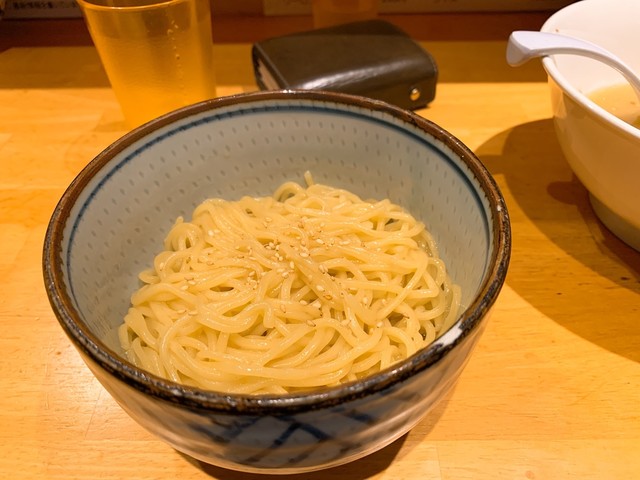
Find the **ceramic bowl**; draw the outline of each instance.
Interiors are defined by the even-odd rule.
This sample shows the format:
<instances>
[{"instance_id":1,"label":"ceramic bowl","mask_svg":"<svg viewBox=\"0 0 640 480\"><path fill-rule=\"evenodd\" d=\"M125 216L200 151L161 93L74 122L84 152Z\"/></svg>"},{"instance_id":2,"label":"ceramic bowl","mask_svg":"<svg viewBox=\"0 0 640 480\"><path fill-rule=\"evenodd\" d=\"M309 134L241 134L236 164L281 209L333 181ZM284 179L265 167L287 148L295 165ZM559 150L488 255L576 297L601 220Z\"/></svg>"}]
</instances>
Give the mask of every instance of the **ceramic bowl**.
<instances>
[{"instance_id":1,"label":"ceramic bowl","mask_svg":"<svg viewBox=\"0 0 640 480\"><path fill-rule=\"evenodd\" d=\"M46 291L59 322L97 379L134 420L181 452L207 463L241 471L289 473L311 471L351 461L378 450L404 434L425 416L456 382L480 335L505 279L510 253L510 225L504 201L492 177L469 149L440 127L411 113L376 101L336 94L291 91L254 93L211 100L170 113L122 137L91 161L66 190L51 218L44 245L43 264ZM208 197L236 199L243 195L265 196L286 180L300 180L308 169L316 181L348 189L366 198L387 197L423 220L435 237L454 280L462 286L464 308L456 324L429 347L389 369L358 382L304 393L275 396L229 395L182 386L140 370L125 360L115 333L128 307L130 296L138 284L137 274L150 264L177 215L189 217L195 206Z\"/></svg>"},{"instance_id":2,"label":"ceramic bowl","mask_svg":"<svg viewBox=\"0 0 640 480\"><path fill-rule=\"evenodd\" d=\"M636 250L640 250L640 202L638 198L638 185L640 181L640 130L619 119L590 100L587 95L597 89L626 82L618 72L596 60L568 55L555 55L543 59L543 65L548 74L555 127L562 150L573 171L589 192L591 203L596 214L612 232ZM640 17L640 3L636 0L583 0L563 8L550 17L542 27L541 31L561 33L588 40L609 50L629 64L636 72L640 72L640 29L637 22Z\"/></svg>"}]
</instances>

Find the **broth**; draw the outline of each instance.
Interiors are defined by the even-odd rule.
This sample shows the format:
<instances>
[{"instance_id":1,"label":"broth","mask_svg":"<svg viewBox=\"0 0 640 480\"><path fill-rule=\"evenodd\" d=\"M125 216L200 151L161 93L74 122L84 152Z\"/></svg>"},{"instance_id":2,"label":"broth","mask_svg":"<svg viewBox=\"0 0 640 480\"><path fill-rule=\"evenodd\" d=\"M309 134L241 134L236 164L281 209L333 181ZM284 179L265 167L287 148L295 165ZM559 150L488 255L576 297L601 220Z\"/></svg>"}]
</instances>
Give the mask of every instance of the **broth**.
<instances>
[{"instance_id":1,"label":"broth","mask_svg":"<svg viewBox=\"0 0 640 480\"><path fill-rule=\"evenodd\" d=\"M618 85L609 86L592 91L587 95L590 99L603 108L620 119L639 129L640 127L640 103L635 93L630 85L626 84L616 84Z\"/></svg>"}]
</instances>

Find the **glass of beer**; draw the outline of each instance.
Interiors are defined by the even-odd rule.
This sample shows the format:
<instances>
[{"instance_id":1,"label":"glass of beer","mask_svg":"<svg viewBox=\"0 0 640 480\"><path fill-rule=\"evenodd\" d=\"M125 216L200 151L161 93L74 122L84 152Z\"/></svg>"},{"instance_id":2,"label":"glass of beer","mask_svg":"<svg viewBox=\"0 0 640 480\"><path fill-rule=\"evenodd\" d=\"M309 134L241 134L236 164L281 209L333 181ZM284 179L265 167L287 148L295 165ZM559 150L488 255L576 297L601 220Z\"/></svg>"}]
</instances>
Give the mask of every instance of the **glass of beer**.
<instances>
[{"instance_id":1,"label":"glass of beer","mask_svg":"<svg viewBox=\"0 0 640 480\"><path fill-rule=\"evenodd\" d=\"M215 85L210 6L209 0L77 0L80 6L93 41L128 125L134 127L177 108L203 100L215 97Z\"/></svg>"}]
</instances>

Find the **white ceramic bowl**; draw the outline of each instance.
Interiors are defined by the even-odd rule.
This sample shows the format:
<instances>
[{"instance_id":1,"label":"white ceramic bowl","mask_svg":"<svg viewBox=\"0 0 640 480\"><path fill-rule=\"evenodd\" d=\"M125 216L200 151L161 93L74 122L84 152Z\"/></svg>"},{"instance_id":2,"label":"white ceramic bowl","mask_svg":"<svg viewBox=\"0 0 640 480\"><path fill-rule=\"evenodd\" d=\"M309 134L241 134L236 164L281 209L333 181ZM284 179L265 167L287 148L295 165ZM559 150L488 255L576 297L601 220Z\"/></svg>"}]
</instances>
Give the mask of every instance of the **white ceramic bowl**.
<instances>
[{"instance_id":1,"label":"white ceramic bowl","mask_svg":"<svg viewBox=\"0 0 640 480\"><path fill-rule=\"evenodd\" d=\"M265 92L213 100L180 110L150 123L121 138L94 159L71 184L53 214L44 245L43 267L46 287L55 315L91 370L120 405L144 427L180 451L208 463L243 471L288 473L310 471L350 461L377 450L401 436L422 419L456 382L481 332L505 279L511 246L508 215L501 194L484 166L461 142L436 125L409 112L364 98L314 92ZM275 396L229 395L183 386L154 376L131 365L124 357L114 332L126 313L139 273L162 247L163 238L178 215L190 216L195 206L208 197L238 198L243 195L270 195L284 180L301 180L306 169L312 172L314 180L353 191L365 197L391 198L424 220L435 237L454 280L462 286L464 309L455 325L436 342L388 370L358 382L302 394Z\"/></svg>"},{"instance_id":2,"label":"white ceramic bowl","mask_svg":"<svg viewBox=\"0 0 640 480\"><path fill-rule=\"evenodd\" d=\"M592 205L596 214L612 232L636 250L640 250L640 200L638 194L640 182L640 130L624 122L594 103L586 95L600 88L625 82L624 78L612 68L592 59L567 55L554 55L544 59L543 64L548 74L556 132L563 151L573 171L589 192ZM542 27L542 31L560 33L591 41L611 51L631 66L635 71L640 72L640 0L583 0L565 7L551 16Z\"/></svg>"}]
</instances>

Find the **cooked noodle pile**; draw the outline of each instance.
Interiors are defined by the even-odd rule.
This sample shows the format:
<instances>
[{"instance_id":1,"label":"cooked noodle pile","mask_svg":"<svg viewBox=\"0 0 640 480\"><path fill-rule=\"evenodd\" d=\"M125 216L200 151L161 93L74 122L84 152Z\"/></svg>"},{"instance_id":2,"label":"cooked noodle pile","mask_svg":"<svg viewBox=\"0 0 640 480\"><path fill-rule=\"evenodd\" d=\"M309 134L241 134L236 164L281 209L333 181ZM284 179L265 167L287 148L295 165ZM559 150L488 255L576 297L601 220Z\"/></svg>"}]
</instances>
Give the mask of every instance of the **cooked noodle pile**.
<instances>
[{"instance_id":1,"label":"cooked noodle pile","mask_svg":"<svg viewBox=\"0 0 640 480\"><path fill-rule=\"evenodd\" d=\"M277 394L337 385L373 374L409 356L429 344L455 321L459 304L459 287L452 285L432 238L421 223L388 200L365 202L348 191L315 184L307 174L307 189L293 182L283 184L271 198L244 198L234 202L210 198L196 208L189 223L179 218L165 240L165 250L155 257L153 268L139 274L143 286L132 295L131 306L119 331L120 342L131 362L149 372L180 383L217 391L256 394Z\"/></svg>"}]
</instances>

